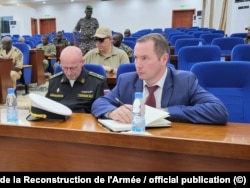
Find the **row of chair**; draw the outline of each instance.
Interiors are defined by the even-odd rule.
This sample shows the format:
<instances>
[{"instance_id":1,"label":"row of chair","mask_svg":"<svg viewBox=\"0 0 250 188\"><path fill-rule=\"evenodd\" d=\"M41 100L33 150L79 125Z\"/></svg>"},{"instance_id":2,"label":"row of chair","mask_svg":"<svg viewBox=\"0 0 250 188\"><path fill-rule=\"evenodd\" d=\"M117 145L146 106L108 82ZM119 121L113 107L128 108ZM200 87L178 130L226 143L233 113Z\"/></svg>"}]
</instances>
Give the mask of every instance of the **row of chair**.
<instances>
[{"instance_id":1,"label":"row of chair","mask_svg":"<svg viewBox=\"0 0 250 188\"><path fill-rule=\"evenodd\" d=\"M194 64L206 61L220 61L222 55L220 47L216 45L206 45L202 46L185 46L179 49L178 54L178 69L185 70L190 70L190 69ZM237 61L235 60L244 61L250 61L250 45L246 44L237 44L239 45L235 45L231 51L231 61Z\"/></svg>"}]
</instances>

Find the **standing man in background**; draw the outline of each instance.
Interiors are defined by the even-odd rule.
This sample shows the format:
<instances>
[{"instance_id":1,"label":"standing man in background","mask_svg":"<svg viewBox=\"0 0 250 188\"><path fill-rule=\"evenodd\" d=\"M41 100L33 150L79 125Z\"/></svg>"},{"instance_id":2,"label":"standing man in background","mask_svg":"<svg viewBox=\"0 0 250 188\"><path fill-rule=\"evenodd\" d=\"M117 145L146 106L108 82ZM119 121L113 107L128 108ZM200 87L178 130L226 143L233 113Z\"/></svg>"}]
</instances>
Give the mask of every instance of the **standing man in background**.
<instances>
[{"instance_id":1,"label":"standing man in background","mask_svg":"<svg viewBox=\"0 0 250 188\"><path fill-rule=\"evenodd\" d=\"M83 55L91 49L95 48L95 43L93 39L93 35L94 35L96 30L99 26L99 23L97 19L92 17L92 13L93 9L92 6L88 5L87 4L85 11L86 16L84 18L80 18L77 23L73 31L73 40L75 47L77 43L76 40L76 36L79 31L80 31L80 44L79 46L81 50Z\"/></svg>"}]
</instances>

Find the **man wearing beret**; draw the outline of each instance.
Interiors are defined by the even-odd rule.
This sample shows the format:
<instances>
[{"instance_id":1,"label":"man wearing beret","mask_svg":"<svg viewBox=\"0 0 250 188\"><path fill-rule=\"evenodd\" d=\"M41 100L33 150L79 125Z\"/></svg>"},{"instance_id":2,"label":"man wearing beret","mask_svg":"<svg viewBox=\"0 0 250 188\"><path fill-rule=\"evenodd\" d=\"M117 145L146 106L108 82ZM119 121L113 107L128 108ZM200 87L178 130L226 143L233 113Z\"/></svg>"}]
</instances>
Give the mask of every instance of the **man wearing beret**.
<instances>
[{"instance_id":1,"label":"man wearing beret","mask_svg":"<svg viewBox=\"0 0 250 188\"><path fill-rule=\"evenodd\" d=\"M88 51L91 49L95 48L95 43L93 39L93 35L94 35L96 30L99 26L99 23L97 19L92 17L92 13L93 9L92 6L88 5L87 5L85 9L85 12L86 16L82 18L79 19L73 31L73 37L74 45L77 45L77 34L80 30L80 42L79 46L81 50L83 55Z\"/></svg>"}]
</instances>

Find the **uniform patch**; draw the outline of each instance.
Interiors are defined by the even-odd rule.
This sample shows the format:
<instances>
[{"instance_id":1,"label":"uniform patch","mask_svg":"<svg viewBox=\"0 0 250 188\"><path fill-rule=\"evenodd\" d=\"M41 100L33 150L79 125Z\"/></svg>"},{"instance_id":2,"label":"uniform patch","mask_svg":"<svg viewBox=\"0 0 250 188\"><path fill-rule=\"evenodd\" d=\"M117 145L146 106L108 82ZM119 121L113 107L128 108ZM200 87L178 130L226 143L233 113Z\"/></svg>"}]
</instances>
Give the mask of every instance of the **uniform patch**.
<instances>
[{"instance_id":1,"label":"uniform patch","mask_svg":"<svg viewBox=\"0 0 250 188\"><path fill-rule=\"evenodd\" d=\"M62 94L58 94L52 93L48 96L55 98L63 98L65 96Z\"/></svg>"},{"instance_id":2,"label":"uniform patch","mask_svg":"<svg viewBox=\"0 0 250 188\"><path fill-rule=\"evenodd\" d=\"M57 73L51 76L50 79L52 79L59 76L63 74L63 72L58 72L60 73Z\"/></svg>"},{"instance_id":3,"label":"uniform patch","mask_svg":"<svg viewBox=\"0 0 250 188\"><path fill-rule=\"evenodd\" d=\"M97 78L102 79L102 80L106 78L104 76L91 71L90 70L89 75L90 75Z\"/></svg>"},{"instance_id":4,"label":"uniform patch","mask_svg":"<svg viewBox=\"0 0 250 188\"><path fill-rule=\"evenodd\" d=\"M92 98L90 99L94 98L94 95L92 94L78 94L77 97L80 98Z\"/></svg>"}]
</instances>

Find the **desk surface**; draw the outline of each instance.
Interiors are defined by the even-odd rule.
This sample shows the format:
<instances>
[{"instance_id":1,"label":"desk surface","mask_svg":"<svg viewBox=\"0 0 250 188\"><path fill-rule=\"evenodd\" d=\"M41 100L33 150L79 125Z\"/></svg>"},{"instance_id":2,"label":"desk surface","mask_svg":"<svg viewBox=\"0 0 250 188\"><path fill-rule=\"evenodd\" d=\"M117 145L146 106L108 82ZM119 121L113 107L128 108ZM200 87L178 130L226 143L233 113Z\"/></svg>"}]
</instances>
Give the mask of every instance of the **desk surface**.
<instances>
[{"instance_id":1,"label":"desk surface","mask_svg":"<svg viewBox=\"0 0 250 188\"><path fill-rule=\"evenodd\" d=\"M172 128L161 128L147 129L147 131L153 135L148 136L144 135L135 135L124 133L114 133L101 126L91 114L86 114L74 113L68 120L64 121L53 120L33 121L28 126L12 125L4 125L2 120L0 127L0 154L1 156L0 171L13 171L17 170L22 171L78 171L150 171L249 171L250 167L250 124L229 123L225 126L217 125L207 125L180 123L172 123ZM22 114L23 119L27 114Z\"/></svg>"}]
</instances>

